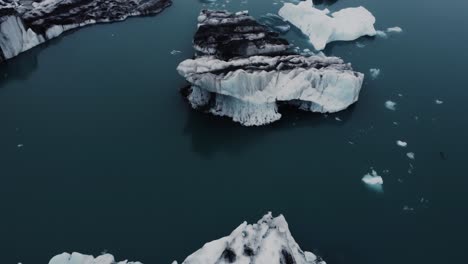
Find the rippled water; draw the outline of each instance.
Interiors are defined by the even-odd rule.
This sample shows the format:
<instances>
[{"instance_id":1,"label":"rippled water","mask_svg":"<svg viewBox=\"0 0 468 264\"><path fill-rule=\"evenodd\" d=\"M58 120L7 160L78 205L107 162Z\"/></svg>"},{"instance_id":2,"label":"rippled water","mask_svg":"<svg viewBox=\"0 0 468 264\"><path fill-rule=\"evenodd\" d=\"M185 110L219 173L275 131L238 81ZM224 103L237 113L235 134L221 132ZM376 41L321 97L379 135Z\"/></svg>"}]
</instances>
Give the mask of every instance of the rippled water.
<instances>
[{"instance_id":1,"label":"rippled water","mask_svg":"<svg viewBox=\"0 0 468 264\"><path fill-rule=\"evenodd\" d=\"M186 83L174 70L179 62L192 56L191 39L195 31L198 11L210 5L233 11L247 9L257 18L268 13L277 13L281 1L257 0L235 1L208 4L193 0L176 0L172 7L156 17L130 19L126 22L88 27L64 36L19 56L0 68L0 250L3 263L45 263L55 254L70 250L97 255L106 250L120 258L139 260L145 263L170 263L173 259L182 260L206 242L227 234L244 220L255 221L268 211L285 214L294 236L303 249L314 250L332 264L464 263L468 229L468 182L465 170L468 124L465 116L467 91L466 81L468 2L461 0L448 2L414 0L375 1L367 0L329 1L331 11L362 4L376 16L379 30L399 25L405 31L387 38L366 38L353 42L330 44L324 52L344 58L367 75L359 102L349 110L332 116L290 112L279 122L269 127L245 128L227 121L191 111L177 91ZM384 178L383 192L376 192L366 187L360 179L373 169ZM294 29L284 36L302 49L312 47L298 31ZM368 76L372 67L382 71L375 81ZM388 99L397 103L394 112L384 106ZM407 141L407 148L398 147L396 140ZM415 161L407 157L407 152L415 152Z\"/></svg>"}]
</instances>

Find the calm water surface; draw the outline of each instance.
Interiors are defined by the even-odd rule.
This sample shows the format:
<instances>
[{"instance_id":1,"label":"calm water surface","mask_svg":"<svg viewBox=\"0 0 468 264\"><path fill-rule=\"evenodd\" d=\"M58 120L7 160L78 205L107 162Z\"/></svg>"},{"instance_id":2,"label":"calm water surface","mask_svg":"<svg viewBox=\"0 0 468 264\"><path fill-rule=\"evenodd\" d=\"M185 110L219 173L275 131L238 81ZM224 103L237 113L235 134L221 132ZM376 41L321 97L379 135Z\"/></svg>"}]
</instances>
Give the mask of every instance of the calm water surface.
<instances>
[{"instance_id":1,"label":"calm water surface","mask_svg":"<svg viewBox=\"0 0 468 264\"><path fill-rule=\"evenodd\" d=\"M75 251L97 255L104 251L112 252L119 259L125 258L160 264L183 259L206 242L228 234L244 220L255 221L268 211L285 214L294 236L303 249L312 250L321 255L331 264L462 263L466 261L468 209L467 149L467 81L468 1L405 0L383 1L359 0L338 1L330 6L331 10L363 5L376 16L378 29L399 26L405 30L386 39L360 39L361 49L353 42L331 44L325 52L342 57L361 72L368 73L370 68L381 68L381 75L375 81L367 77L358 104L341 113L327 116L307 113L286 113L281 121L268 127L245 128L226 120L193 112L181 98L177 90L186 84L175 70L179 62L192 56L191 40L195 30L198 11L208 5L196 0L176 0L172 7L156 17L130 19L125 22L89 27L61 37L21 55L0 67L0 253L3 263L45 263L56 253ZM276 13L281 3L269 0L229 1L223 8L233 11L248 9L257 18L269 12ZM361 179L373 167L384 179L384 190L380 194L365 187ZM295 29L285 36L301 48L313 47ZM387 99L397 102L396 111L385 109ZM408 141L408 148L397 147L396 140ZM406 152L415 152L416 160L407 159ZM169 54L173 49L182 51L177 55Z\"/></svg>"}]
</instances>

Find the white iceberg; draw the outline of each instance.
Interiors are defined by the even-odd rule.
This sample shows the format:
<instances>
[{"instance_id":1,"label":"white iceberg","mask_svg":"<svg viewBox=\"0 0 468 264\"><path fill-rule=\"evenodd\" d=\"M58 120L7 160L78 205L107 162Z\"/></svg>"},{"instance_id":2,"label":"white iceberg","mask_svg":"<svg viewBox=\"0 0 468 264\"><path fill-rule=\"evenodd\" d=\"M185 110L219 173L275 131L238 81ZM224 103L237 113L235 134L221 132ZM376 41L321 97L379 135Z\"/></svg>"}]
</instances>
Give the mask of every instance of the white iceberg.
<instances>
[{"instance_id":1,"label":"white iceberg","mask_svg":"<svg viewBox=\"0 0 468 264\"><path fill-rule=\"evenodd\" d=\"M48 264L143 264L140 262L130 262L126 260L118 262L116 262L113 255L109 254L104 254L95 258L95 257L74 252L74 253L70 254L68 253L64 253L57 255L50 260Z\"/></svg>"},{"instance_id":2,"label":"white iceberg","mask_svg":"<svg viewBox=\"0 0 468 264\"><path fill-rule=\"evenodd\" d=\"M327 264L312 252L302 251L292 236L288 228L288 224L282 214L274 219L270 212L255 224L248 224L245 222L235 229L230 235L214 241L207 243L200 249L189 256L185 260L182 264L223 264L227 263L240 264L284 264L288 263L301 264Z\"/></svg>"},{"instance_id":3,"label":"white iceberg","mask_svg":"<svg viewBox=\"0 0 468 264\"><path fill-rule=\"evenodd\" d=\"M279 10L279 15L300 29L304 34L308 36L311 42L316 50L323 50L327 43L334 41L351 41L363 36L375 36L377 33L374 27L376 19L368 10L361 6L354 8L346 8L331 14L328 9L321 10L314 7L312 0L307 0L297 4L289 3L285 3L283 7Z\"/></svg>"}]
</instances>

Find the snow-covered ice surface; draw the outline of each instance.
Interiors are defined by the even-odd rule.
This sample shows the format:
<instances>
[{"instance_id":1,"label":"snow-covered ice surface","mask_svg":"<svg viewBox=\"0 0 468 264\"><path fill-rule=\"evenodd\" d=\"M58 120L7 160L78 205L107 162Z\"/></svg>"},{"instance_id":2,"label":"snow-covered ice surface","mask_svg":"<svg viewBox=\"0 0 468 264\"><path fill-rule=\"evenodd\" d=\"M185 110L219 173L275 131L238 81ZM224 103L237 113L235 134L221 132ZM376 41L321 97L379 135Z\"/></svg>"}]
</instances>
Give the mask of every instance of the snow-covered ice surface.
<instances>
[{"instance_id":1,"label":"snow-covered ice surface","mask_svg":"<svg viewBox=\"0 0 468 264\"><path fill-rule=\"evenodd\" d=\"M86 255L79 253L75 252L71 254L67 253L63 253L55 256L49 261L49 264L143 264L140 262L130 262L126 260L118 262L114 260L114 256L110 254L104 254L100 256L96 257L96 258L90 255Z\"/></svg>"},{"instance_id":2,"label":"snow-covered ice surface","mask_svg":"<svg viewBox=\"0 0 468 264\"><path fill-rule=\"evenodd\" d=\"M321 10L314 7L312 0L301 1L296 5L293 3L285 3L283 7L279 10L279 15L300 29L304 34L308 36L311 42L316 50L323 50L327 43L334 41L351 41L363 36L375 36L377 33L374 27L376 19L368 10L361 6L354 8L346 8L330 14L328 9Z\"/></svg>"},{"instance_id":3,"label":"snow-covered ice surface","mask_svg":"<svg viewBox=\"0 0 468 264\"><path fill-rule=\"evenodd\" d=\"M255 224L248 224L245 222L235 229L230 235L205 244L202 248L192 254L185 259L181 264L223 264L227 263L242 264L327 264L321 258L310 252L302 251L292 236L288 228L288 224L282 214L274 219L271 213L268 213Z\"/></svg>"}]
</instances>

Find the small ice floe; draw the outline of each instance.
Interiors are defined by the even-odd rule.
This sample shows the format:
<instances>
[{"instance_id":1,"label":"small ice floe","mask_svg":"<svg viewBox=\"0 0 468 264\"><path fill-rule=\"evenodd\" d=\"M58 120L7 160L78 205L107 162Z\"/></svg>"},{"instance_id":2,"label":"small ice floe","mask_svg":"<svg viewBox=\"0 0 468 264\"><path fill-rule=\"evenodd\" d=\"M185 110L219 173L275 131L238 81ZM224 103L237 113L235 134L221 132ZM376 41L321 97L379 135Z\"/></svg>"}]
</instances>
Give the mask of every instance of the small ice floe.
<instances>
[{"instance_id":1,"label":"small ice floe","mask_svg":"<svg viewBox=\"0 0 468 264\"><path fill-rule=\"evenodd\" d=\"M368 71L370 71L371 78L374 80L377 79L380 74L381 70L376 68L372 68Z\"/></svg>"},{"instance_id":2,"label":"small ice floe","mask_svg":"<svg viewBox=\"0 0 468 264\"><path fill-rule=\"evenodd\" d=\"M444 101L436 99L435 102L437 104L439 105L444 103L442 102Z\"/></svg>"},{"instance_id":3,"label":"small ice floe","mask_svg":"<svg viewBox=\"0 0 468 264\"><path fill-rule=\"evenodd\" d=\"M379 176L375 170L372 170L372 172L365 175L364 176L362 179L363 182L372 189L376 191L381 192L383 191L383 178L380 176Z\"/></svg>"},{"instance_id":4,"label":"small ice floe","mask_svg":"<svg viewBox=\"0 0 468 264\"><path fill-rule=\"evenodd\" d=\"M403 97L403 94L399 93L398 95L399 97Z\"/></svg>"},{"instance_id":5,"label":"small ice floe","mask_svg":"<svg viewBox=\"0 0 468 264\"><path fill-rule=\"evenodd\" d=\"M385 107L390 110L395 111L396 109L396 103L390 100L389 100L385 102Z\"/></svg>"},{"instance_id":6,"label":"small ice floe","mask_svg":"<svg viewBox=\"0 0 468 264\"><path fill-rule=\"evenodd\" d=\"M400 140L397 140L396 143L398 146L403 147L407 147L408 144L406 144L408 143Z\"/></svg>"},{"instance_id":7,"label":"small ice floe","mask_svg":"<svg viewBox=\"0 0 468 264\"><path fill-rule=\"evenodd\" d=\"M343 120L339 117L335 117L335 120L341 122Z\"/></svg>"},{"instance_id":8,"label":"small ice floe","mask_svg":"<svg viewBox=\"0 0 468 264\"><path fill-rule=\"evenodd\" d=\"M414 208L412 207L410 207L406 205L403 207L403 211L414 211Z\"/></svg>"},{"instance_id":9,"label":"small ice floe","mask_svg":"<svg viewBox=\"0 0 468 264\"><path fill-rule=\"evenodd\" d=\"M365 44L361 42L356 42L356 46L359 48L363 48L366 47L366 44Z\"/></svg>"},{"instance_id":10,"label":"small ice floe","mask_svg":"<svg viewBox=\"0 0 468 264\"><path fill-rule=\"evenodd\" d=\"M415 153L411 152L408 152L406 155L408 158L414 160L415 158Z\"/></svg>"},{"instance_id":11,"label":"small ice floe","mask_svg":"<svg viewBox=\"0 0 468 264\"><path fill-rule=\"evenodd\" d=\"M398 126L399 124L399 123L395 121L394 120L393 125Z\"/></svg>"},{"instance_id":12,"label":"small ice floe","mask_svg":"<svg viewBox=\"0 0 468 264\"><path fill-rule=\"evenodd\" d=\"M169 53L172 55L176 55L181 53L181 51L177 50L173 50Z\"/></svg>"},{"instance_id":13,"label":"small ice floe","mask_svg":"<svg viewBox=\"0 0 468 264\"><path fill-rule=\"evenodd\" d=\"M24 144L17 144L17 148L21 148L24 147Z\"/></svg>"},{"instance_id":14,"label":"small ice floe","mask_svg":"<svg viewBox=\"0 0 468 264\"><path fill-rule=\"evenodd\" d=\"M389 33L401 33L403 31L401 27L390 27L389 29L388 27L386 31Z\"/></svg>"}]
</instances>

